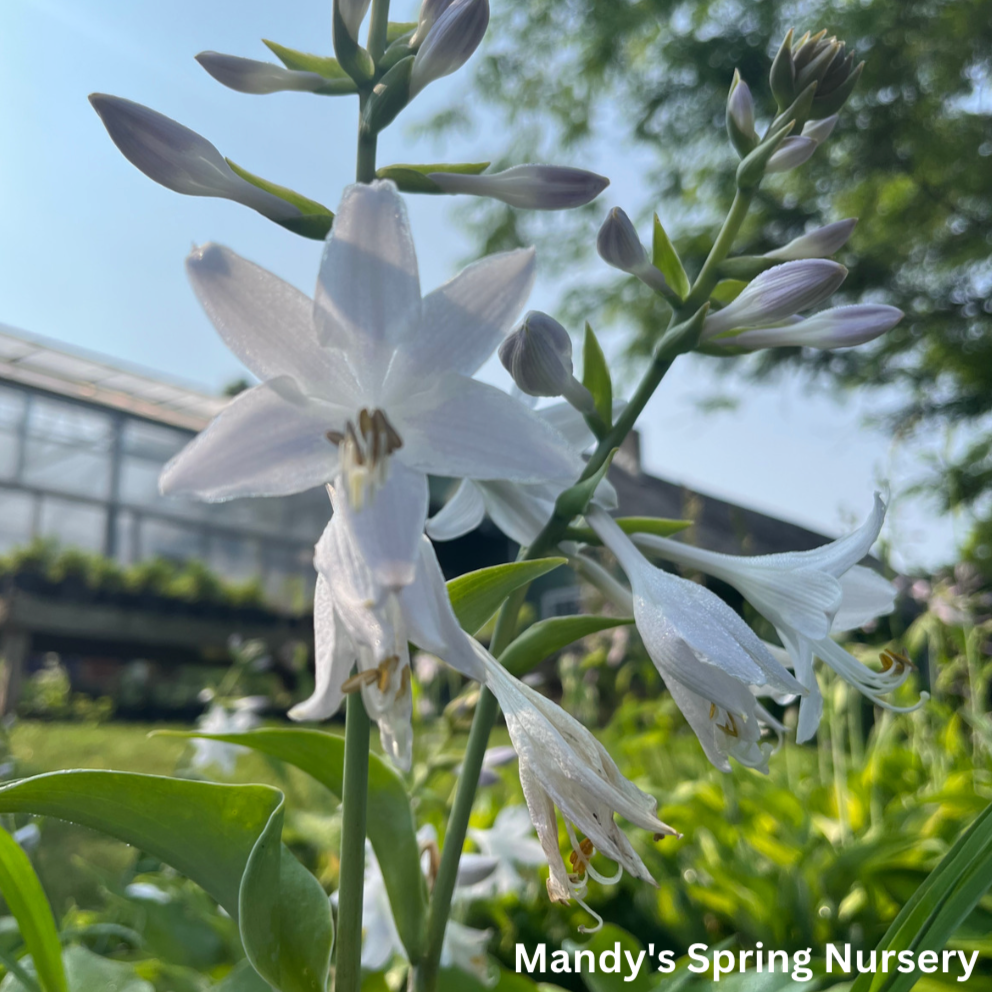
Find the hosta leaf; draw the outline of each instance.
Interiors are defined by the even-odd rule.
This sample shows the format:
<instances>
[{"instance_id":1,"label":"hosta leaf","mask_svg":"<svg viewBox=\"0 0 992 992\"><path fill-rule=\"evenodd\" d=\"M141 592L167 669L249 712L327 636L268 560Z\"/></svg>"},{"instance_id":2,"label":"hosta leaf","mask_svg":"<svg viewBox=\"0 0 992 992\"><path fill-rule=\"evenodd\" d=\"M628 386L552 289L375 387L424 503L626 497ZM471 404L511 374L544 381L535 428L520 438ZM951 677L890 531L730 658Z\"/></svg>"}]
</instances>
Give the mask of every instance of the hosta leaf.
<instances>
[{"instance_id":1,"label":"hosta leaf","mask_svg":"<svg viewBox=\"0 0 992 992\"><path fill-rule=\"evenodd\" d=\"M668 537L678 533L692 526L693 521L646 517L621 517L614 520L626 534L631 535L640 533L664 537ZM568 538L582 541L591 544L601 544L600 540L591 528L573 527L568 530Z\"/></svg>"},{"instance_id":2,"label":"hosta leaf","mask_svg":"<svg viewBox=\"0 0 992 992\"><path fill-rule=\"evenodd\" d=\"M655 267L661 271L669 285L683 301L688 296L691 287L678 253L672 244L657 214L654 214L652 261Z\"/></svg>"},{"instance_id":3,"label":"hosta leaf","mask_svg":"<svg viewBox=\"0 0 992 992\"><path fill-rule=\"evenodd\" d=\"M58 817L99 830L152 854L204 887L238 922L248 959L279 992L325 992L332 935L328 901L319 883L280 843L285 799L278 790L262 785L233 786L111 771L66 771L37 776L0 788L0 812L27 812Z\"/></svg>"},{"instance_id":4,"label":"hosta leaf","mask_svg":"<svg viewBox=\"0 0 992 992\"><path fill-rule=\"evenodd\" d=\"M394 22L390 21L387 27L387 43L391 44L397 40L414 31L418 27L418 22Z\"/></svg>"},{"instance_id":5,"label":"hosta leaf","mask_svg":"<svg viewBox=\"0 0 992 992\"><path fill-rule=\"evenodd\" d=\"M385 762L370 753L367 833L381 867L398 931L412 961L422 956L427 893L420 865L419 845L408 796L402 778ZM250 732L230 734L202 734L194 732L160 731L162 735L217 740L249 747L301 769L339 797L342 791L344 759L344 738L320 731L301 728L266 728Z\"/></svg>"},{"instance_id":6,"label":"hosta leaf","mask_svg":"<svg viewBox=\"0 0 992 992\"><path fill-rule=\"evenodd\" d=\"M452 606L462 628L472 635L483 626L499 608L510 593L566 563L566 558L557 557L507 563L466 573L449 581L447 587Z\"/></svg>"},{"instance_id":7,"label":"hosta leaf","mask_svg":"<svg viewBox=\"0 0 992 992\"><path fill-rule=\"evenodd\" d=\"M577 640L594 633L622 625L628 625L634 622L633 618L590 615L576 615L574 616L554 617L536 622L514 640L500 656L500 662L513 674L519 677L525 674L547 657Z\"/></svg>"},{"instance_id":8,"label":"hosta leaf","mask_svg":"<svg viewBox=\"0 0 992 992\"><path fill-rule=\"evenodd\" d=\"M154 985L138 976L133 964L109 960L99 956L80 946L74 946L65 950L60 963L64 968L69 992L155 992ZM11 974L0 985L0 992L29 992L28 987ZM32 977L36 974L32 962L26 962L26 969Z\"/></svg>"},{"instance_id":9,"label":"hosta leaf","mask_svg":"<svg viewBox=\"0 0 992 992\"><path fill-rule=\"evenodd\" d=\"M33 960L39 983L43 992L66 992L67 985L61 957L61 945L51 909L40 882L27 855L17 842L4 830L0 829L0 892L16 920L27 950Z\"/></svg>"},{"instance_id":10,"label":"hosta leaf","mask_svg":"<svg viewBox=\"0 0 992 992\"><path fill-rule=\"evenodd\" d=\"M593 398L597 412L607 427L612 426L613 398L611 374L602 349L590 324L586 322L583 352L583 384L589 391Z\"/></svg>"}]
</instances>

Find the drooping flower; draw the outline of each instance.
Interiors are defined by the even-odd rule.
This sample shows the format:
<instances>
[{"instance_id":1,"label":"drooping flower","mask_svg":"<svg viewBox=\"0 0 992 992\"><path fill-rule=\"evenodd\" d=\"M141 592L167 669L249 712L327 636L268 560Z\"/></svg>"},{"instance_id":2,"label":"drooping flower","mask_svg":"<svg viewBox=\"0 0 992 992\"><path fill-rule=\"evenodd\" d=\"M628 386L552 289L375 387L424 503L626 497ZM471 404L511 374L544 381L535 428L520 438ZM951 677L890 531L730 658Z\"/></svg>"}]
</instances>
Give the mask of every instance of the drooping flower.
<instances>
[{"instance_id":1,"label":"drooping flower","mask_svg":"<svg viewBox=\"0 0 992 992\"><path fill-rule=\"evenodd\" d=\"M588 522L621 565L631 584L633 613L638 633L666 685L714 766L729 771L729 755L745 765L767 771L767 757L770 747L762 742L761 722L768 722L753 693L766 687L779 693L805 693L805 689L768 651L752 629L725 603L704 587L654 567L605 511L594 506L587 514Z\"/></svg>"},{"instance_id":2,"label":"drooping flower","mask_svg":"<svg viewBox=\"0 0 992 992\"><path fill-rule=\"evenodd\" d=\"M609 180L590 171L568 167L529 164L512 167L497 173L474 175L446 172L429 173L427 177L447 194L466 194L493 198L519 209L550 210L571 209L592 202L609 184Z\"/></svg>"},{"instance_id":3,"label":"drooping flower","mask_svg":"<svg viewBox=\"0 0 992 992\"><path fill-rule=\"evenodd\" d=\"M552 427L521 403L471 377L501 341L529 293L534 273L532 250L495 255L476 263L421 300L416 258L403 202L390 182L351 186L345 194L324 254L315 301L227 249L211 245L195 250L186 264L193 287L225 343L262 382L238 396L195 440L165 467L160 483L163 493L192 495L207 500L294 493L342 477L340 509L355 514L355 536L382 587L395 589L411 581L427 510L427 474L532 482L574 478L582 463ZM391 477L398 481L388 494L380 492Z\"/></svg>"}]
</instances>

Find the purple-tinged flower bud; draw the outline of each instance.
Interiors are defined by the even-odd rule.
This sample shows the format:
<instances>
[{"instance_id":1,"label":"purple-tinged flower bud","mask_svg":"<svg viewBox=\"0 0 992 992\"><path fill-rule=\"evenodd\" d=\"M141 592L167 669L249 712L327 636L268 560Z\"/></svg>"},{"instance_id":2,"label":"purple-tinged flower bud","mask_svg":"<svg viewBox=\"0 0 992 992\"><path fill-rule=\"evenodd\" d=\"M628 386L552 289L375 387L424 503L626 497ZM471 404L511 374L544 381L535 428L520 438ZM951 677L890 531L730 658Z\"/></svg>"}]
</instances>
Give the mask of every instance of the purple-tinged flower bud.
<instances>
[{"instance_id":1,"label":"purple-tinged flower bud","mask_svg":"<svg viewBox=\"0 0 992 992\"><path fill-rule=\"evenodd\" d=\"M575 379L573 372L571 339L566 329L549 315L538 311L529 311L521 325L502 342L498 352L500 360L522 392L530 396L543 397L564 396L571 404L584 412L591 412L596 408L590 392Z\"/></svg>"},{"instance_id":2,"label":"purple-tinged flower bud","mask_svg":"<svg viewBox=\"0 0 992 992\"><path fill-rule=\"evenodd\" d=\"M481 175L441 172L429 173L427 177L445 193L487 196L521 209L556 210L578 207L593 201L609 184L609 180L592 172L575 168L540 165L521 165L493 174Z\"/></svg>"},{"instance_id":3,"label":"purple-tinged flower bud","mask_svg":"<svg viewBox=\"0 0 992 992\"><path fill-rule=\"evenodd\" d=\"M708 340L719 334L740 328L760 326L778 322L811 308L830 296L842 283L847 274L847 269L838 263L823 259L806 259L777 265L758 276L726 307L706 317L701 339Z\"/></svg>"},{"instance_id":4,"label":"purple-tinged flower bud","mask_svg":"<svg viewBox=\"0 0 992 992\"><path fill-rule=\"evenodd\" d=\"M765 168L766 173L785 172L805 163L812 155L819 144L811 138L800 136L789 136L784 139L769 159Z\"/></svg>"},{"instance_id":5,"label":"purple-tinged flower bud","mask_svg":"<svg viewBox=\"0 0 992 992\"><path fill-rule=\"evenodd\" d=\"M904 315L899 309L885 305L853 305L824 310L805 319L785 326L761 328L745 331L739 335L718 339L714 344L753 350L775 347L808 347L826 350L856 346L877 338L899 323Z\"/></svg>"},{"instance_id":6,"label":"purple-tinged flower bud","mask_svg":"<svg viewBox=\"0 0 992 992\"><path fill-rule=\"evenodd\" d=\"M600 229L597 238L597 249L600 256L608 265L635 276L656 291L670 297L675 295L662 273L653 265L628 216L620 207L612 209Z\"/></svg>"},{"instance_id":7,"label":"purple-tinged flower bud","mask_svg":"<svg viewBox=\"0 0 992 992\"><path fill-rule=\"evenodd\" d=\"M807 122L804 126L802 132L802 136L809 137L818 143L822 143L827 140L834 129L840 115L835 114L820 120L812 120Z\"/></svg>"},{"instance_id":8,"label":"purple-tinged flower bud","mask_svg":"<svg viewBox=\"0 0 992 992\"><path fill-rule=\"evenodd\" d=\"M791 261L803 259L828 257L838 251L849 239L857 223L857 218L851 218L830 224L798 237L778 249L765 253L764 258L780 261Z\"/></svg>"},{"instance_id":9,"label":"purple-tinged flower bud","mask_svg":"<svg viewBox=\"0 0 992 992\"><path fill-rule=\"evenodd\" d=\"M752 151L758 142L758 137L755 130L755 115L753 99L749 87L741 78L739 72L735 70L728 99L726 113L726 125L731 142L742 158Z\"/></svg>"},{"instance_id":10,"label":"purple-tinged flower bud","mask_svg":"<svg viewBox=\"0 0 992 992\"><path fill-rule=\"evenodd\" d=\"M103 94L92 94L89 99L121 153L145 175L173 191L187 195L226 198L243 204L276 221L292 220L301 217L301 210L286 201L250 183L236 174L215 146L200 135L171 119L146 107L128 100Z\"/></svg>"},{"instance_id":11,"label":"purple-tinged flower bud","mask_svg":"<svg viewBox=\"0 0 992 992\"><path fill-rule=\"evenodd\" d=\"M411 48L416 49L423 43L434 24L438 19L451 4L454 0L423 0L419 14L417 27L409 42Z\"/></svg>"},{"instance_id":12,"label":"purple-tinged flower bud","mask_svg":"<svg viewBox=\"0 0 992 992\"><path fill-rule=\"evenodd\" d=\"M429 83L458 70L471 56L482 41L489 23L490 13L488 0L454 0L440 13L417 52L413 65L410 83L410 94L411 98Z\"/></svg>"},{"instance_id":13,"label":"purple-tinged flower bud","mask_svg":"<svg viewBox=\"0 0 992 992\"><path fill-rule=\"evenodd\" d=\"M290 70L276 64L209 51L204 51L195 57L201 66L220 83L236 91L251 94L266 94L289 90L314 92L327 86L328 80L314 72Z\"/></svg>"},{"instance_id":14,"label":"purple-tinged flower bud","mask_svg":"<svg viewBox=\"0 0 992 992\"><path fill-rule=\"evenodd\" d=\"M370 5L371 0L334 0L338 5L341 17L352 38L357 42L360 27Z\"/></svg>"}]
</instances>

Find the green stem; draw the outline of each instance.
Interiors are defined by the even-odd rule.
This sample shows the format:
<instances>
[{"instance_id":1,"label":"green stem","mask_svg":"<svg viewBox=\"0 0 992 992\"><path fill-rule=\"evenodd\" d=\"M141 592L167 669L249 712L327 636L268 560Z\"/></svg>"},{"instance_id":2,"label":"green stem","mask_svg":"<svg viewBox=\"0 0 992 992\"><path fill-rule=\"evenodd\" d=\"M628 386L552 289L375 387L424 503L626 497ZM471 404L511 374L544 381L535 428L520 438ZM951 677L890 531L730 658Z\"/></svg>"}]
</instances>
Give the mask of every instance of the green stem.
<instances>
[{"instance_id":1,"label":"green stem","mask_svg":"<svg viewBox=\"0 0 992 992\"><path fill-rule=\"evenodd\" d=\"M378 66L387 46L389 8L390 4L389 0L373 0L371 12L368 40L368 50L374 62Z\"/></svg>"},{"instance_id":2,"label":"green stem","mask_svg":"<svg viewBox=\"0 0 992 992\"><path fill-rule=\"evenodd\" d=\"M338 922L336 944L335 992L359 992L361 985L362 920L365 857L370 721L363 704L360 691L348 696L346 711L345 751L342 796L343 816L340 855L340 873L338 895Z\"/></svg>"},{"instance_id":3,"label":"green stem","mask_svg":"<svg viewBox=\"0 0 992 992\"><path fill-rule=\"evenodd\" d=\"M755 191L738 189L730 209L716 240L687 298L680 309L681 313L692 313L707 301L718 280L716 269L728 255L746 217Z\"/></svg>"},{"instance_id":4,"label":"green stem","mask_svg":"<svg viewBox=\"0 0 992 992\"><path fill-rule=\"evenodd\" d=\"M356 181L362 183L370 183L375 179L376 167L377 135L359 128L356 169ZM364 98L361 103L364 109Z\"/></svg>"}]
</instances>

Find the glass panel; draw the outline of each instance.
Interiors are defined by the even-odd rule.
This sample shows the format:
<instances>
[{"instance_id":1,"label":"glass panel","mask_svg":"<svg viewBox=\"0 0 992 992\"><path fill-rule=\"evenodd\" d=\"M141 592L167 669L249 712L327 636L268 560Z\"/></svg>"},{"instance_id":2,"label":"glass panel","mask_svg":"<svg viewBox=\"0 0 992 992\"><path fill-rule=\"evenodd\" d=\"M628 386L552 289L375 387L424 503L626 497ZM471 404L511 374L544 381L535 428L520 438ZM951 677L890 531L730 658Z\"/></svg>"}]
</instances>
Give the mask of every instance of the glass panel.
<instances>
[{"instance_id":1,"label":"glass panel","mask_svg":"<svg viewBox=\"0 0 992 992\"><path fill-rule=\"evenodd\" d=\"M105 540L106 518L105 511L100 507L52 497L44 497L42 501L40 532L43 537L55 537L61 545L95 551L103 551Z\"/></svg>"},{"instance_id":2,"label":"glass panel","mask_svg":"<svg viewBox=\"0 0 992 992\"><path fill-rule=\"evenodd\" d=\"M23 478L26 484L93 497L109 496L110 476L110 453L113 429L111 416L80 406L33 395L28 414L28 437Z\"/></svg>"},{"instance_id":3,"label":"glass panel","mask_svg":"<svg viewBox=\"0 0 992 992\"><path fill-rule=\"evenodd\" d=\"M260 573L260 548L256 540L223 537L215 534L210 538L210 552L208 560L209 567L218 574L232 581L242 582L258 577Z\"/></svg>"},{"instance_id":4,"label":"glass panel","mask_svg":"<svg viewBox=\"0 0 992 992\"><path fill-rule=\"evenodd\" d=\"M274 605L295 611L300 611L312 603L316 575L313 565L313 552L310 546L295 547L268 545L263 549L264 571L263 582L267 601Z\"/></svg>"},{"instance_id":5,"label":"glass panel","mask_svg":"<svg viewBox=\"0 0 992 992\"><path fill-rule=\"evenodd\" d=\"M30 542L34 499L29 494L0 488L0 550L5 552L14 547L22 546Z\"/></svg>"},{"instance_id":6,"label":"glass panel","mask_svg":"<svg viewBox=\"0 0 992 992\"><path fill-rule=\"evenodd\" d=\"M140 553L142 559L161 557L181 561L195 558L202 559L206 553L206 543L203 531L175 523L144 519L140 528Z\"/></svg>"},{"instance_id":7,"label":"glass panel","mask_svg":"<svg viewBox=\"0 0 992 992\"><path fill-rule=\"evenodd\" d=\"M158 480L163 467L193 436L189 433L128 418L122 430L122 454L120 484L120 498L123 503L134 506L153 507L171 516L201 518L207 513L204 505L190 499L162 497L158 489Z\"/></svg>"},{"instance_id":8,"label":"glass panel","mask_svg":"<svg viewBox=\"0 0 992 992\"><path fill-rule=\"evenodd\" d=\"M19 434L24 414L25 395L22 391L0 386L0 477L12 479L16 473L18 458Z\"/></svg>"}]
</instances>

